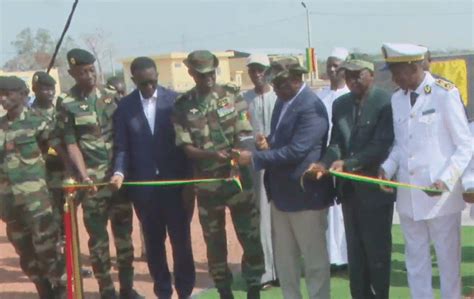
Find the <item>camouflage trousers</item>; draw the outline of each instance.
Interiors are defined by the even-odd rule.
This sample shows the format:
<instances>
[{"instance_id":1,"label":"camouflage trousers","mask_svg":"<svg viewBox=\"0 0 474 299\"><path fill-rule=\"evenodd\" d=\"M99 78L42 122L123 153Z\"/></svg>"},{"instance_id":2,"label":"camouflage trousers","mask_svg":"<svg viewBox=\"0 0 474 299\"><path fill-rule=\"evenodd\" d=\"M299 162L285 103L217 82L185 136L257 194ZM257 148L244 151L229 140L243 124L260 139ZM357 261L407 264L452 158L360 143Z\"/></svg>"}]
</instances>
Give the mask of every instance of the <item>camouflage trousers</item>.
<instances>
[{"instance_id":1,"label":"camouflage trousers","mask_svg":"<svg viewBox=\"0 0 474 299\"><path fill-rule=\"evenodd\" d=\"M117 257L117 265L119 273L119 280L121 289L128 289L133 287L134 267L133 269L134 251L133 243L131 238L132 230L133 212L131 202L124 196L123 192L111 192L107 187L103 187L93 196L84 193L80 194L79 199L82 205L84 223L89 236L88 245L90 253L90 258L95 278L97 279L99 286L99 290L102 295L109 294L115 290L110 272L111 268L111 263L107 225L110 219L114 239Z\"/></svg>"},{"instance_id":2,"label":"camouflage trousers","mask_svg":"<svg viewBox=\"0 0 474 299\"><path fill-rule=\"evenodd\" d=\"M63 171L49 171L48 169L46 180L49 190L51 200L51 204L53 215L53 219L59 228L58 232L60 241L64 235L64 210L65 196L64 192L62 188L63 180Z\"/></svg>"},{"instance_id":3,"label":"camouflage trousers","mask_svg":"<svg viewBox=\"0 0 474 299\"><path fill-rule=\"evenodd\" d=\"M52 285L64 285L65 281L63 276L65 268L64 257L60 251L58 244L58 226L53 220L53 216L48 192L45 187L31 195L31 200L23 204L14 204L14 196L5 196L2 200L5 208L3 218L6 224L7 237L14 247L16 252L19 256L21 269L35 284L48 279Z\"/></svg>"},{"instance_id":4,"label":"camouflage trousers","mask_svg":"<svg viewBox=\"0 0 474 299\"><path fill-rule=\"evenodd\" d=\"M230 287L232 283L232 274L228 266L227 259L227 246L225 214L226 206L230 211L234 227L239 241L243 249L243 255L241 264L242 274L247 283L247 287L260 285L261 276L264 272L264 264L263 253L260 240L259 219L259 211L252 191L246 191L224 198L217 192L213 193L202 189L198 189L197 194L198 201L199 217L207 247L207 255L209 272L217 288L223 288ZM216 188L217 191L221 188Z\"/></svg>"}]
</instances>

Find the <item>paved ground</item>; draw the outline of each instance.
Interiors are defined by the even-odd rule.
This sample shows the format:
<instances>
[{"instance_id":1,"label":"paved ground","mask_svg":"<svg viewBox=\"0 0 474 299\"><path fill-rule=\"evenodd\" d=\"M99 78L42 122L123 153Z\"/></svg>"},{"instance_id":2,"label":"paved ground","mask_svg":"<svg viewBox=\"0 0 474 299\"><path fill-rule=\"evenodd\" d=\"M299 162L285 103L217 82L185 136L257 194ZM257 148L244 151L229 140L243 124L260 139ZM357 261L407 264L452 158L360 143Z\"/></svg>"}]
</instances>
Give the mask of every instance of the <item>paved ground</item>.
<instances>
[{"instance_id":1,"label":"paved ground","mask_svg":"<svg viewBox=\"0 0 474 299\"><path fill-rule=\"evenodd\" d=\"M0 299L37 299L34 286L22 272L18 264L18 258L12 247L6 237L4 223L0 221ZM207 273L207 262L204 242L202 237L202 233L197 214L193 216L192 229L192 234L193 250L197 274L197 282L194 294L198 293L204 289L212 286L212 282ZM149 277L147 265L143 260L137 258L135 264L135 285L139 292L149 298L155 298L153 292L153 285ZM229 215L227 215L228 230L229 260L233 271L239 271L240 267L240 262L241 250L231 225ZM87 235L84 229L82 221L81 214L79 219L82 259L85 267L90 269L90 263L88 262ZM94 278L86 278L84 281L84 287L86 295L85 299L99 299L97 292L98 288ZM138 224L135 218L133 237L135 248L135 256L140 257L141 244L138 229ZM169 242L167 242L167 248L168 260L172 261ZM117 281L117 273L114 268L114 280ZM116 251L112 248L111 252L114 256ZM173 269L171 262L170 269ZM118 290L118 283L116 287Z\"/></svg>"},{"instance_id":2,"label":"paved ground","mask_svg":"<svg viewBox=\"0 0 474 299\"><path fill-rule=\"evenodd\" d=\"M3 222L0 222L0 298L13 299L35 299L37 298L33 284L29 282L28 278L23 275L18 265L18 258L12 247L8 241L5 234L5 226ZM192 224L192 233L193 249L197 273L197 279L196 288L194 294L197 294L204 289L212 286L212 282L207 273L207 263L204 243L197 215L195 213ZM155 298L152 290L153 286L149 277L147 266L144 261L137 258L135 263L136 275L135 285L140 292L148 298ZM230 264L233 271L239 271L240 265L241 249L238 243L229 218L229 214L227 214L227 222L229 257ZM80 211L79 220L82 258L85 267L90 268L88 260L87 235L84 230ZM85 278L84 285L87 299L98 299L97 290L97 285L94 278ZM141 244L138 229L136 218L133 235L135 247L135 256L140 256ZM474 221L469 218L469 212L467 208L463 214L463 225L474 225ZM168 242L168 260L171 261L171 253ZM114 268L114 276L116 282L117 280L116 272ZM395 217L394 222L398 223L398 217Z\"/></svg>"}]
</instances>

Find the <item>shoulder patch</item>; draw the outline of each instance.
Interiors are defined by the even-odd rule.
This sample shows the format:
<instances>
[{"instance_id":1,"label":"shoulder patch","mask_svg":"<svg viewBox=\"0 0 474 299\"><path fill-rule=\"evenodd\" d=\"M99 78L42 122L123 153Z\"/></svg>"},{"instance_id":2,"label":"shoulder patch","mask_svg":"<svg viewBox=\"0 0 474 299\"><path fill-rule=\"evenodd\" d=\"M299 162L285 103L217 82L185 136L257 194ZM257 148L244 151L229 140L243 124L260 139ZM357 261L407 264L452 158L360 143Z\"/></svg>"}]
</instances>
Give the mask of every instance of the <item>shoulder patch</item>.
<instances>
[{"instance_id":1,"label":"shoulder patch","mask_svg":"<svg viewBox=\"0 0 474 299\"><path fill-rule=\"evenodd\" d=\"M435 80L436 85L437 85L446 90L450 90L454 88L455 86L454 84L450 82L440 78Z\"/></svg>"}]
</instances>

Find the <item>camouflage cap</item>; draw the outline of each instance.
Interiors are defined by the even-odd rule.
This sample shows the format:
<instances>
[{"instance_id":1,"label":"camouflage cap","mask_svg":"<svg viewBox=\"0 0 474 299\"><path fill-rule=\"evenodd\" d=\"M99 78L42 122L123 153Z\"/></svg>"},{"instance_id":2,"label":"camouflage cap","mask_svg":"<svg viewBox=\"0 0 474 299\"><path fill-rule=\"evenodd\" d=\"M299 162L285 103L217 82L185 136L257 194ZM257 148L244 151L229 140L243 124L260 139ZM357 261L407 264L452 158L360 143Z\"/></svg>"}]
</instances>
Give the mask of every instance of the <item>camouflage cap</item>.
<instances>
[{"instance_id":1,"label":"camouflage cap","mask_svg":"<svg viewBox=\"0 0 474 299\"><path fill-rule=\"evenodd\" d=\"M215 70L219 66L219 61L217 57L209 51L205 50L198 50L190 53L187 57L183 62L187 67L196 71L200 73L207 73Z\"/></svg>"},{"instance_id":2,"label":"camouflage cap","mask_svg":"<svg viewBox=\"0 0 474 299\"><path fill-rule=\"evenodd\" d=\"M39 72L35 72L32 79L32 86L36 85L36 84L48 86L53 87L55 86L56 82L52 76L51 76L47 73L43 71L37 71Z\"/></svg>"},{"instance_id":3,"label":"camouflage cap","mask_svg":"<svg viewBox=\"0 0 474 299\"><path fill-rule=\"evenodd\" d=\"M293 56L286 56L288 57L283 57L275 60L270 64L270 68L268 69L266 74L268 75L270 82L278 79L283 79L288 78L290 74L304 74L309 72L305 69L307 68L302 67L297 57Z\"/></svg>"},{"instance_id":4,"label":"camouflage cap","mask_svg":"<svg viewBox=\"0 0 474 299\"><path fill-rule=\"evenodd\" d=\"M67 59L70 67L73 66L89 65L94 63L96 59L95 59L94 55L87 51L83 49L76 48L71 50L67 53Z\"/></svg>"},{"instance_id":5,"label":"camouflage cap","mask_svg":"<svg viewBox=\"0 0 474 299\"><path fill-rule=\"evenodd\" d=\"M348 57L344 63L340 66L340 69L345 69L351 71L360 71L364 69L367 69L373 72L375 68L373 62L371 62L367 54L357 54L353 53L348 56Z\"/></svg>"},{"instance_id":6,"label":"camouflage cap","mask_svg":"<svg viewBox=\"0 0 474 299\"><path fill-rule=\"evenodd\" d=\"M18 77L14 76L10 76L8 77L4 77L3 83L1 83L3 90L12 91L28 90L27 84L26 84L24 80L23 80Z\"/></svg>"}]
</instances>

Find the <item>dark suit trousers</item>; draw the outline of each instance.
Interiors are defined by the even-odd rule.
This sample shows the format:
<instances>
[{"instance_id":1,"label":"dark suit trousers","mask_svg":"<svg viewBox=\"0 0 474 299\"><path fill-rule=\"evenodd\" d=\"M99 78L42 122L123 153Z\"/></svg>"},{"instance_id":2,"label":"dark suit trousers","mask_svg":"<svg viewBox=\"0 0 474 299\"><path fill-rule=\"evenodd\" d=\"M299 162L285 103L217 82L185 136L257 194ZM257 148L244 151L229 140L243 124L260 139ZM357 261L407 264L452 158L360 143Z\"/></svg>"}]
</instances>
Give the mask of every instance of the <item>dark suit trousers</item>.
<instances>
[{"instance_id":1,"label":"dark suit trousers","mask_svg":"<svg viewBox=\"0 0 474 299\"><path fill-rule=\"evenodd\" d=\"M353 299L362 299L373 298L382 299L389 298L392 239L391 232L394 204L390 203L373 207L365 205L362 206L354 196L343 200L342 206L348 251L349 273L351 294Z\"/></svg>"},{"instance_id":2,"label":"dark suit trousers","mask_svg":"<svg viewBox=\"0 0 474 299\"><path fill-rule=\"evenodd\" d=\"M173 252L175 285L177 292L180 297L185 297L191 295L195 282L195 270L191 244L190 229L190 225L186 211L183 204L182 197L181 188L155 188L153 198L146 200L134 200L134 206L138 217L142 224L147 255L149 271L154 281L154 293L161 299L167 299L171 297L173 291L170 272L167 264L165 242L167 232L168 233ZM133 198L133 194L129 197Z\"/></svg>"}]
</instances>

